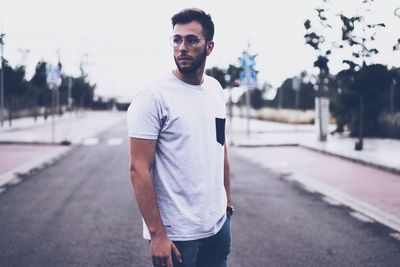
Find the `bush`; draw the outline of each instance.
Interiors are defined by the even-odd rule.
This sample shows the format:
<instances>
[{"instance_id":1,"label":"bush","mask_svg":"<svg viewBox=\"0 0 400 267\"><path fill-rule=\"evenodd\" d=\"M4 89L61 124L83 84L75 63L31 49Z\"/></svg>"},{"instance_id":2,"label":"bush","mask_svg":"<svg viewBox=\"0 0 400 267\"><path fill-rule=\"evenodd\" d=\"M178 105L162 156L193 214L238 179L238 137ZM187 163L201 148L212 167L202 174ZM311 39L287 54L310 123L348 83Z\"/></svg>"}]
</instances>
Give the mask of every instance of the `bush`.
<instances>
[{"instance_id":1,"label":"bush","mask_svg":"<svg viewBox=\"0 0 400 267\"><path fill-rule=\"evenodd\" d=\"M378 121L379 125L380 130L381 128L382 136L384 137L400 139L400 112L394 114L382 113L379 117Z\"/></svg>"}]
</instances>

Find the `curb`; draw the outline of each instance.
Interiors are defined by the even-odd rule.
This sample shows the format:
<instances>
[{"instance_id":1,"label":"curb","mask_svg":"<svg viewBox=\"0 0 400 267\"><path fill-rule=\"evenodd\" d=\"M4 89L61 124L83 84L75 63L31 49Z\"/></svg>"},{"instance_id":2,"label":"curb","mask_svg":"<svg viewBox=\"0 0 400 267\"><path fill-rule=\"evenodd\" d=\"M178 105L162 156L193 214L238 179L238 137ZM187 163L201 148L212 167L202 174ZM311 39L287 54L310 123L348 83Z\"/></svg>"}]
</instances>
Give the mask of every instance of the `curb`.
<instances>
[{"instance_id":1,"label":"curb","mask_svg":"<svg viewBox=\"0 0 400 267\"><path fill-rule=\"evenodd\" d=\"M400 218L396 216L387 213L366 203L355 198L332 187L301 175L293 174L288 175L282 175L283 179L293 182L293 181L305 186L306 190L310 190L321 194L335 200L340 204L348 207L363 214L368 217L394 230L395 231L400 232Z\"/></svg>"},{"instance_id":2,"label":"curb","mask_svg":"<svg viewBox=\"0 0 400 267\"><path fill-rule=\"evenodd\" d=\"M303 144L297 144L301 147L318 152L329 155L338 157L343 159L362 164L366 166L374 167L375 168L386 171L396 174L400 174L400 169L372 162L363 160L363 159L358 158L354 158L349 156L344 155L329 151L324 149L316 148L315 147Z\"/></svg>"},{"instance_id":3,"label":"curb","mask_svg":"<svg viewBox=\"0 0 400 267\"><path fill-rule=\"evenodd\" d=\"M64 141L52 143L50 142L29 141L0 141L0 145L36 145L53 146L57 145L60 146L72 146L71 142L67 140L64 140ZM68 142L68 144L66 143L64 142Z\"/></svg>"},{"instance_id":4,"label":"curb","mask_svg":"<svg viewBox=\"0 0 400 267\"><path fill-rule=\"evenodd\" d=\"M36 170L41 169L55 163L56 162L70 153L76 146L69 146L68 148L66 145L64 151L59 151L46 154L46 155L28 162L6 173L0 175L0 189L8 185L12 185L21 181L19 177L25 175L29 175L32 171Z\"/></svg>"},{"instance_id":5,"label":"curb","mask_svg":"<svg viewBox=\"0 0 400 267\"><path fill-rule=\"evenodd\" d=\"M296 146L300 147L332 156L333 156L347 160L367 166L373 167L381 170L389 172L395 174L400 175L400 168L391 167L381 164L363 160L363 159L353 157L340 154L323 149L314 147L306 144L296 143L281 143L273 144L269 143L259 144L254 144L236 143L231 140L230 145L238 147L245 147L249 148L256 147L292 147Z\"/></svg>"},{"instance_id":6,"label":"curb","mask_svg":"<svg viewBox=\"0 0 400 267\"><path fill-rule=\"evenodd\" d=\"M317 193L322 195L331 200L332 205L340 205L348 207L351 209L360 213L368 218L370 218L372 222L377 222L391 229L398 233L394 233L395 236L400 235L400 217L388 213L365 202L355 198L348 194L336 189L333 187L303 175L293 173L284 169L265 163L261 163L258 161L252 161L259 164L289 182L293 182L299 184L302 188L302 189L311 193ZM330 153L315 149L314 150L329 154ZM346 159L354 160L352 158L342 157ZM337 156L335 153L331 155Z\"/></svg>"},{"instance_id":7,"label":"curb","mask_svg":"<svg viewBox=\"0 0 400 267\"><path fill-rule=\"evenodd\" d=\"M299 146L299 144L295 143L285 143L267 144L244 144L231 142L230 144L231 146L240 147L245 147L249 148L258 147L292 147Z\"/></svg>"}]
</instances>

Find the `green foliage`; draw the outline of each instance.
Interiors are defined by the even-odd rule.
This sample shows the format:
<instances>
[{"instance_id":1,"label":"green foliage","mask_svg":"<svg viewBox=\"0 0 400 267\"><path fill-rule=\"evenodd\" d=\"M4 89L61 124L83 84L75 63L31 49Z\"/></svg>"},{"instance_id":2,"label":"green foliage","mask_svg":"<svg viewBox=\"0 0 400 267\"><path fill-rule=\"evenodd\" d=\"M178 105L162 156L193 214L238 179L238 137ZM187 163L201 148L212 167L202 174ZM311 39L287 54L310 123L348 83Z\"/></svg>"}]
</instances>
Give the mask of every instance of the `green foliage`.
<instances>
[{"instance_id":1,"label":"green foliage","mask_svg":"<svg viewBox=\"0 0 400 267\"><path fill-rule=\"evenodd\" d=\"M35 68L35 72L33 76L30 81L30 95L33 95L35 99L36 98L38 105L42 107L51 105L51 92L48 87L46 80L47 74L47 63L42 61L39 61L36 66Z\"/></svg>"},{"instance_id":2,"label":"green foliage","mask_svg":"<svg viewBox=\"0 0 400 267\"><path fill-rule=\"evenodd\" d=\"M229 87L233 87L238 86L238 82L242 69L241 67L237 67L234 65L230 64L228 68L226 69L215 67L206 70L206 74L218 80L224 89L229 86Z\"/></svg>"},{"instance_id":3,"label":"green foliage","mask_svg":"<svg viewBox=\"0 0 400 267\"><path fill-rule=\"evenodd\" d=\"M234 65L230 64L226 72L228 74L229 78L229 85L232 87L234 87L238 84L236 84L238 81L240 77L240 72L241 74L242 68L240 67L238 67Z\"/></svg>"},{"instance_id":4,"label":"green foliage","mask_svg":"<svg viewBox=\"0 0 400 267\"><path fill-rule=\"evenodd\" d=\"M81 77L73 78L72 87L72 99L73 97L75 103L79 103L84 107L90 107L93 101L94 93L96 86L95 84L91 84L87 81L87 77L85 76L79 76ZM66 92L67 88L66 87L67 83L65 78L63 85L62 83L64 90L62 91Z\"/></svg>"},{"instance_id":5,"label":"green foliage","mask_svg":"<svg viewBox=\"0 0 400 267\"><path fill-rule=\"evenodd\" d=\"M14 69L8 65L6 61L5 61L3 67L4 65L4 94L5 96L9 95L16 96L21 95L26 93L28 88L28 84L26 80L24 78L25 74L25 70L24 67L18 67Z\"/></svg>"},{"instance_id":6,"label":"green foliage","mask_svg":"<svg viewBox=\"0 0 400 267\"><path fill-rule=\"evenodd\" d=\"M361 97L364 102L364 111L363 115L364 119L363 135L376 136L380 135L380 130L378 126L378 118L387 106L388 100L385 96L390 89L392 82L392 76L384 65L377 64L368 66L364 65L360 70L350 69L342 71L336 75L336 81L338 88L338 92L332 99L332 114L336 117L338 125L338 131L342 131L345 125L349 127L352 136L357 136L359 129L359 120L360 118L359 103Z\"/></svg>"},{"instance_id":7,"label":"green foliage","mask_svg":"<svg viewBox=\"0 0 400 267\"><path fill-rule=\"evenodd\" d=\"M35 68L35 72L31 79L28 82L25 77L25 67L20 66L13 68L4 59L4 92L5 102L18 102L23 106L13 105L13 108L17 110L20 109L33 108L31 104L28 108L24 103L27 102L34 103L35 107L45 107L49 108L51 104L52 93L47 84L47 63L43 61L38 62ZM75 103L84 107L88 107L92 104L96 85L91 83L87 80L87 76L82 76L73 78L72 93L72 97ZM60 95L60 102L62 105L66 105L68 96L68 86L66 77L62 77L62 83L59 89ZM16 99L24 99L24 101L13 101ZM36 114L36 109L32 113Z\"/></svg>"},{"instance_id":8,"label":"green foliage","mask_svg":"<svg viewBox=\"0 0 400 267\"><path fill-rule=\"evenodd\" d=\"M250 90L250 106L255 109L257 110L265 106L265 101L263 98L263 92L259 89L252 89L254 90Z\"/></svg>"},{"instance_id":9,"label":"green foliage","mask_svg":"<svg viewBox=\"0 0 400 267\"><path fill-rule=\"evenodd\" d=\"M378 119L379 127L381 131L383 136L391 138L395 138L400 139L400 112L398 113L391 114L387 113L383 113L380 115Z\"/></svg>"},{"instance_id":10,"label":"green foliage","mask_svg":"<svg viewBox=\"0 0 400 267\"><path fill-rule=\"evenodd\" d=\"M306 30L306 34L304 36L306 44L311 46L317 53L317 58L314 63L313 66L319 69L318 81L318 85L316 86L317 92L317 96L327 96L329 92L327 85L330 76L328 62L329 64L329 57L332 53L332 48L333 44L329 45L325 45L326 41L324 34L324 30L333 27L328 23L328 19L325 13L327 9L323 8L314 9L317 13L319 28L312 25L310 19L308 19L304 22L304 26ZM327 0L322 2L327 3Z\"/></svg>"},{"instance_id":11,"label":"green foliage","mask_svg":"<svg viewBox=\"0 0 400 267\"><path fill-rule=\"evenodd\" d=\"M286 109L295 109L296 107L295 98L296 100L296 91L293 90L293 78L287 78L277 90L277 94L275 98L271 101L267 101L267 105L271 107L278 107ZM312 83L310 82L306 82L302 79L299 90L298 95L299 99L297 108L302 110L306 110L313 109L315 100L316 92ZM307 75L304 72L302 75L303 76Z\"/></svg>"},{"instance_id":12,"label":"green foliage","mask_svg":"<svg viewBox=\"0 0 400 267\"><path fill-rule=\"evenodd\" d=\"M225 79L226 70L216 67L212 67L214 68L208 69L206 70L206 74L210 76L216 78L214 79L218 80L222 87L223 88L225 89L227 84L227 83Z\"/></svg>"}]
</instances>

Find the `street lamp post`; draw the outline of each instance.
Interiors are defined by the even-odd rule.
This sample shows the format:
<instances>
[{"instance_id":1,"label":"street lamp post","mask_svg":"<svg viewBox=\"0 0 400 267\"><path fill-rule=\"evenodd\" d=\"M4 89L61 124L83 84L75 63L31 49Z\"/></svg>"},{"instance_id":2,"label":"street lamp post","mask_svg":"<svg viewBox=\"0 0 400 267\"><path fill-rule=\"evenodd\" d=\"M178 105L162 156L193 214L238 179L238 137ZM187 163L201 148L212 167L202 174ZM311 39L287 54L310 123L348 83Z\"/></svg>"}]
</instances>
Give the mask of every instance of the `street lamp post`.
<instances>
[{"instance_id":1,"label":"street lamp post","mask_svg":"<svg viewBox=\"0 0 400 267\"><path fill-rule=\"evenodd\" d=\"M3 52L4 42L3 40L5 35L4 33L0 33L0 40L1 58L0 67L1 71L0 86L0 126L3 127L4 119L4 75L3 56Z\"/></svg>"}]
</instances>

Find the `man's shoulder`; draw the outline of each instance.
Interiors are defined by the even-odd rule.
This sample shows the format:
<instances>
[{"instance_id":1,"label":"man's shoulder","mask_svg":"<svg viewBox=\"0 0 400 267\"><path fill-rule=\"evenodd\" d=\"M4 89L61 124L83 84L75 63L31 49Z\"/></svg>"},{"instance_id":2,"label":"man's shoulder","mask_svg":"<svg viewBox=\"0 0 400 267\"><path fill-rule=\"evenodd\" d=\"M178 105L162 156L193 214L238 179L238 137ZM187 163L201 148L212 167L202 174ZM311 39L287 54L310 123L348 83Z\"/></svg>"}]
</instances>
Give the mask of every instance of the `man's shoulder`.
<instances>
[{"instance_id":1,"label":"man's shoulder","mask_svg":"<svg viewBox=\"0 0 400 267\"><path fill-rule=\"evenodd\" d=\"M213 77L208 75L204 74L204 78L205 82L211 86L216 87L219 89L223 89L219 81Z\"/></svg>"}]
</instances>

